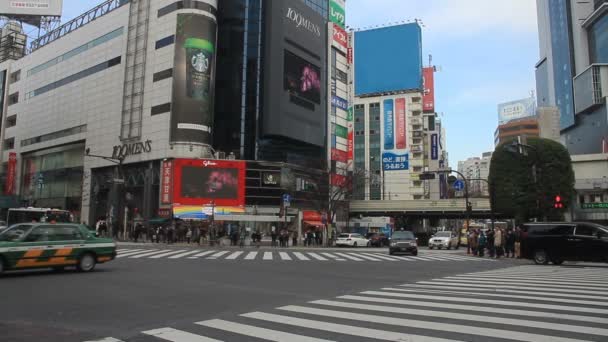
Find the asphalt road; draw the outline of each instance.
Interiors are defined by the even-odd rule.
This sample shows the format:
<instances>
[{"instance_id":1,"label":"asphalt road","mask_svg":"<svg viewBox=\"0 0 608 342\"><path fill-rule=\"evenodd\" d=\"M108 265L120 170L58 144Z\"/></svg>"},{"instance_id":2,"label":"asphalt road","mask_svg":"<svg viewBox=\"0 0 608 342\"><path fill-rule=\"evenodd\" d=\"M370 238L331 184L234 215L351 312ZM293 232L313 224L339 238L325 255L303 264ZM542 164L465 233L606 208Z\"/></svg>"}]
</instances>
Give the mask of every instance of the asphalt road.
<instances>
[{"instance_id":1,"label":"asphalt road","mask_svg":"<svg viewBox=\"0 0 608 342\"><path fill-rule=\"evenodd\" d=\"M496 270L530 263L510 260L488 261L446 260L374 261L296 260L286 261L276 256L271 260L246 260L170 258L120 258L110 263L98 266L95 272L85 274L69 271L58 273L44 271L11 273L0 278L0 340L13 342L30 341L75 341L98 340L109 337L124 341L148 341L142 332L167 327L187 330L195 322L218 319L232 320L244 313L269 311L285 305L302 305L308 302L420 282L453 275ZM233 336L227 338L216 332L214 337L227 341L258 341L250 335L239 339ZM445 251L447 255L464 255L463 250L457 253ZM349 341L366 340L352 337L340 340ZM183 337L175 341L200 341L195 339L190 340ZM292 338L276 340L298 341Z\"/></svg>"}]
</instances>

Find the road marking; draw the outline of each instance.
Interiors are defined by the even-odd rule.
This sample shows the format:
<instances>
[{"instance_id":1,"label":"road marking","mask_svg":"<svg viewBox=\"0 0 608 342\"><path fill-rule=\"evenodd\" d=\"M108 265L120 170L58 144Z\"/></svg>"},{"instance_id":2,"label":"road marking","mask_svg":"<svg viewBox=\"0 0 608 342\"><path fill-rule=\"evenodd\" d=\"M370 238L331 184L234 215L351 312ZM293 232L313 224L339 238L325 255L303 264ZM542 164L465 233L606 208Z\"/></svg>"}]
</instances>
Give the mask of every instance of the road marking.
<instances>
[{"instance_id":1,"label":"road marking","mask_svg":"<svg viewBox=\"0 0 608 342\"><path fill-rule=\"evenodd\" d=\"M367 260L374 261L379 262L377 261L382 261L382 259L366 255L367 254L360 253L356 255L359 256L357 257L363 258Z\"/></svg>"},{"instance_id":2,"label":"road marking","mask_svg":"<svg viewBox=\"0 0 608 342\"><path fill-rule=\"evenodd\" d=\"M419 335L407 334L369 328L363 328L349 325L330 323L321 321L299 318L295 317L258 312L250 312L252 313L242 314L243 317L255 319L299 327L303 327L334 333L338 332L341 334L353 336L362 337L378 340L391 341L405 341L428 342L463 342L460 340L439 338Z\"/></svg>"},{"instance_id":3,"label":"road marking","mask_svg":"<svg viewBox=\"0 0 608 342\"><path fill-rule=\"evenodd\" d=\"M263 256L263 260L273 260L273 253L271 252L264 252Z\"/></svg>"},{"instance_id":4,"label":"road marking","mask_svg":"<svg viewBox=\"0 0 608 342\"><path fill-rule=\"evenodd\" d=\"M292 259L289 255L288 253L284 252L279 252L279 254L282 260L286 260L291 261Z\"/></svg>"},{"instance_id":5,"label":"road marking","mask_svg":"<svg viewBox=\"0 0 608 342\"><path fill-rule=\"evenodd\" d=\"M206 258L209 259L216 259L230 252L228 251L222 251L218 252Z\"/></svg>"},{"instance_id":6,"label":"road marking","mask_svg":"<svg viewBox=\"0 0 608 342\"><path fill-rule=\"evenodd\" d=\"M169 259L176 259L184 257L195 253L199 252L199 250L193 250L195 251L191 251L175 255L169 257Z\"/></svg>"},{"instance_id":7,"label":"road marking","mask_svg":"<svg viewBox=\"0 0 608 342\"><path fill-rule=\"evenodd\" d=\"M116 257L118 258L127 257L125 256L133 255L141 253L143 253L151 251L157 251L155 250L137 250L135 251L131 251L120 254Z\"/></svg>"},{"instance_id":8,"label":"road marking","mask_svg":"<svg viewBox=\"0 0 608 342\"><path fill-rule=\"evenodd\" d=\"M335 255L328 253L321 253L321 254L334 260L341 261L346 261L346 259L341 258Z\"/></svg>"},{"instance_id":9,"label":"road marking","mask_svg":"<svg viewBox=\"0 0 608 342\"><path fill-rule=\"evenodd\" d=\"M212 251L206 251L195 255L191 257L188 258L192 259L197 259L197 258L205 256L217 252L214 250L210 250Z\"/></svg>"},{"instance_id":10,"label":"road marking","mask_svg":"<svg viewBox=\"0 0 608 342\"><path fill-rule=\"evenodd\" d=\"M129 256L129 258L140 258L153 255L155 254L164 253L172 250L168 249L164 249L166 250L157 250L150 252L143 253Z\"/></svg>"},{"instance_id":11,"label":"road marking","mask_svg":"<svg viewBox=\"0 0 608 342\"><path fill-rule=\"evenodd\" d=\"M311 260L303 254L304 253L298 252L293 252L293 254L300 260L307 261Z\"/></svg>"},{"instance_id":12,"label":"road marking","mask_svg":"<svg viewBox=\"0 0 608 342\"><path fill-rule=\"evenodd\" d=\"M97 340L83 341L86 342L124 342L121 340L110 337L108 337L103 339Z\"/></svg>"},{"instance_id":13,"label":"road marking","mask_svg":"<svg viewBox=\"0 0 608 342\"><path fill-rule=\"evenodd\" d=\"M503 283L522 282L538 284L573 284L596 285L601 286L607 284L604 282L597 282L582 280L571 280L568 278L569 281L563 281L567 279L562 278L546 278L542 277L534 278L521 278L517 277L516 279L512 278L500 277L490 277L482 276L484 277L475 276L463 275L461 276L447 277L444 279L459 279L474 280L491 281L495 281Z\"/></svg>"},{"instance_id":14,"label":"road marking","mask_svg":"<svg viewBox=\"0 0 608 342\"><path fill-rule=\"evenodd\" d=\"M238 251L236 252L235 252L226 257L227 260L233 260L239 257L239 256L245 252L241 251Z\"/></svg>"},{"instance_id":15,"label":"road marking","mask_svg":"<svg viewBox=\"0 0 608 342\"><path fill-rule=\"evenodd\" d=\"M341 256L344 258L349 259L355 261L364 261L363 259L344 253L335 252L336 255Z\"/></svg>"},{"instance_id":16,"label":"road marking","mask_svg":"<svg viewBox=\"0 0 608 342\"><path fill-rule=\"evenodd\" d=\"M565 338L559 337L499 329L477 327L474 325L466 325L442 323L436 322L419 320L396 318L388 316L384 316L361 314L354 312L331 310L318 309L299 306L285 306L276 309L290 312L301 313L326 317L339 318L358 321L368 322L401 327L408 327L446 332L467 334L494 338L498 336L508 336L509 340L544 342L577 342L586 340Z\"/></svg>"},{"instance_id":17,"label":"road marking","mask_svg":"<svg viewBox=\"0 0 608 342\"><path fill-rule=\"evenodd\" d=\"M120 255L121 254L127 253L131 253L139 251L143 251L143 249L120 249L116 252Z\"/></svg>"},{"instance_id":18,"label":"road marking","mask_svg":"<svg viewBox=\"0 0 608 342\"><path fill-rule=\"evenodd\" d=\"M565 314L543 311L533 311L502 308L497 308L482 306L465 305L461 304L438 303L426 301L404 300L389 298L370 297L350 295L336 297L339 299L368 302L406 305L411 306L426 307L482 312L526 316L544 318L553 318L555 319L608 324L608 318L589 316Z\"/></svg>"},{"instance_id":19,"label":"road marking","mask_svg":"<svg viewBox=\"0 0 608 342\"><path fill-rule=\"evenodd\" d=\"M326 261L329 260L325 258L316 253L312 252L308 252L308 255L312 257L317 260L322 261Z\"/></svg>"},{"instance_id":20,"label":"road marking","mask_svg":"<svg viewBox=\"0 0 608 342\"><path fill-rule=\"evenodd\" d=\"M451 281L464 282L469 282L485 284L486 283L502 283L502 285L511 285L512 282L514 285L535 286L558 287L569 287L575 284L577 289L580 288L592 289L601 291L605 291L608 287L608 286L604 284L596 283L598 285L584 284L577 281L529 281L517 279L493 279L473 278L451 277L446 277L441 279L446 279Z\"/></svg>"},{"instance_id":21,"label":"road marking","mask_svg":"<svg viewBox=\"0 0 608 342\"><path fill-rule=\"evenodd\" d=\"M246 260L251 260L255 259L258 253L259 252L249 252L245 258L243 259Z\"/></svg>"},{"instance_id":22,"label":"road marking","mask_svg":"<svg viewBox=\"0 0 608 342\"><path fill-rule=\"evenodd\" d=\"M608 310L591 308L585 307L565 306L550 304L541 304L526 302L516 302L512 300L505 300L507 301L473 298L469 298L461 297L461 298L433 295L424 295L416 293L405 293L381 291L365 291L360 294L367 295L372 295L388 297L424 299L452 302L479 303L480 304L492 304L506 306L514 306L566 311L580 312L600 314L608 314ZM472 295L477 295L474 293L468 293ZM511 296L503 296L505 297L512 298ZM381 290L387 290L385 287ZM420 290L411 290L415 292ZM387 291L394 290L396 289L390 289ZM408 291L406 290L398 290L401 291Z\"/></svg>"},{"instance_id":23,"label":"road marking","mask_svg":"<svg viewBox=\"0 0 608 342\"><path fill-rule=\"evenodd\" d=\"M144 331L141 333L165 340L175 342L222 342L222 341L183 331L170 328L163 328L159 329Z\"/></svg>"},{"instance_id":24,"label":"road marking","mask_svg":"<svg viewBox=\"0 0 608 342\"><path fill-rule=\"evenodd\" d=\"M588 280L588 278L579 278L567 276L561 277L546 277L542 276L534 277L529 277L513 276L508 279L516 279L526 281L540 281L540 280L549 282L558 281L568 280L583 284L606 284L606 281L598 281ZM476 275L476 278L483 279L492 279L497 280L504 279L503 276Z\"/></svg>"},{"instance_id":25,"label":"road marking","mask_svg":"<svg viewBox=\"0 0 608 342\"><path fill-rule=\"evenodd\" d=\"M391 256L388 256L376 254L366 253L361 253L364 255L373 256L374 258L378 258L384 260L392 261L396 261L399 260Z\"/></svg>"},{"instance_id":26,"label":"road marking","mask_svg":"<svg viewBox=\"0 0 608 342\"><path fill-rule=\"evenodd\" d=\"M152 256L148 257L152 259L157 259L171 255L184 252L186 250L175 250L177 251L173 251L165 253Z\"/></svg>"},{"instance_id":27,"label":"road marking","mask_svg":"<svg viewBox=\"0 0 608 342\"><path fill-rule=\"evenodd\" d=\"M257 338L271 341L284 342L282 341L297 342L332 342L329 340L321 339L274 330L233 322L217 319L205 321L194 323L196 324L211 328L217 329L233 333Z\"/></svg>"},{"instance_id":28,"label":"road marking","mask_svg":"<svg viewBox=\"0 0 608 342\"><path fill-rule=\"evenodd\" d=\"M506 285L496 284L477 284L474 282L462 282L458 281L442 280L441 282L435 281L423 281L417 282L418 284L429 285L440 285L451 284L457 287L487 288L500 289L520 289L521 286ZM544 287L535 287L527 286L526 289L538 291L550 292L567 293L572 293L575 289L577 293L588 294L597 294L598 289L594 291L580 290L578 289L589 289L588 287L564 286L550 286L548 285Z\"/></svg>"},{"instance_id":29,"label":"road marking","mask_svg":"<svg viewBox=\"0 0 608 342\"><path fill-rule=\"evenodd\" d=\"M460 320L500 324L551 330L571 332L604 336L608 336L608 329L590 327L557 323L542 322L538 321L517 319L502 317L494 317L486 315L477 315L458 313L456 318ZM382 312L386 312L419 316L433 317L450 319L454 319L454 313L434 310L425 310L395 307L396 306L386 306L363 304L319 300L310 303L315 304L343 308Z\"/></svg>"}]
</instances>

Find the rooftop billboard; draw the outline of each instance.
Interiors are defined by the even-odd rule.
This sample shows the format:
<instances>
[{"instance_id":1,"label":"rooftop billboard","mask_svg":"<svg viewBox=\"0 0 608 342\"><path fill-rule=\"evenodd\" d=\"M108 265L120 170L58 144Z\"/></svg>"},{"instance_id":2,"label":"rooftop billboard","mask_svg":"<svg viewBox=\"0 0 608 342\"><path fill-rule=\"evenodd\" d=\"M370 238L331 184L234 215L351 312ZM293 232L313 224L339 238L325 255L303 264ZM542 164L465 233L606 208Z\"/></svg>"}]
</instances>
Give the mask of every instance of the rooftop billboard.
<instances>
[{"instance_id":1,"label":"rooftop billboard","mask_svg":"<svg viewBox=\"0 0 608 342\"><path fill-rule=\"evenodd\" d=\"M527 98L518 100L500 104L498 106L498 115L499 125L507 123L514 120L535 115L535 102L534 98Z\"/></svg>"},{"instance_id":2,"label":"rooftop billboard","mask_svg":"<svg viewBox=\"0 0 608 342\"><path fill-rule=\"evenodd\" d=\"M422 56L421 29L418 24L414 23L355 32L355 96L384 92L422 88Z\"/></svg>"},{"instance_id":3,"label":"rooftop billboard","mask_svg":"<svg viewBox=\"0 0 608 342\"><path fill-rule=\"evenodd\" d=\"M61 16L62 12L62 6L63 0L4 0L0 2L0 15L10 16L8 17L17 16Z\"/></svg>"}]
</instances>

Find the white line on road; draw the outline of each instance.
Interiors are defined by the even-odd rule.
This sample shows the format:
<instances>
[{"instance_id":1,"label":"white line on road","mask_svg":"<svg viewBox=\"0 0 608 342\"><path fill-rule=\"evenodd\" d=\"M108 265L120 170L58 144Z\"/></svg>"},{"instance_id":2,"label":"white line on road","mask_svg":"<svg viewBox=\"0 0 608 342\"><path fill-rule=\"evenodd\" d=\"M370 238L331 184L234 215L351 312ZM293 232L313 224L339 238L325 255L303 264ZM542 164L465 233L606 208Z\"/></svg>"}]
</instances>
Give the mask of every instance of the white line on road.
<instances>
[{"instance_id":1,"label":"white line on road","mask_svg":"<svg viewBox=\"0 0 608 342\"><path fill-rule=\"evenodd\" d=\"M144 334L156 337L165 340L175 342L222 342L222 341L187 332L174 329L170 328L163 328L141 332Z\"/></svg>"},{"instance_id":2,"label":"white line on road","mask_svg":"<svg viewBox=\"0 0 608 342\"><path fill-rule=\"evenodd\" d=\"M349 295L337 297L338 299L389 304L398 305L425 307L471 311L492 313L495 314L503 314L524 316L555 319L608 324L608 318L590 316L563 314L544 311L536 311L512 309L458 304L440 303L431 302L427 301L405 300L389 298L370 297Z\"/></svg>"},{"instance_id":3,"label":"white line on road","mask_svg":"<svg viewBox=\"0 0 608 342\"><path fill-rule=\"evenodd\" d=\"M143 253L129 256L129 258L140 258L153 255L155 254L164 253L172 250L168 249L164 249L166 250L157 250L150 252Z\"/></svg>"},{"instance_id":4,"label":"white line on road","mask_svg":"<svg viewBox=\"0 0 608 342\"><path fill-rule=\"evenodd\" d=\"M157 251L155 250L138 250L136 251L131 251L124 253L118 255L117 258L127 257L128 256L138 254L140 253L144 253L152 251Z\"/></svg>"},{"instance_id":5,"label":"white line on road","mask_svg":"<svg viewBox=\"0 0 608 342\"><path fill-rule=\"evenodd\" d=\"M194 323L196 324L233 333L257 338L271 341L284 342L282 341L297 342L332 342L329 340L321 339L274 330L263 328L217 319L205 321Z\"/></svg>"},{"instance_id":6,"label":"white line on road","mask_svg":"<svg viewBox=\"0 0 608 342\"><path fill-rule=\"evenodd\" d=\"M243 259L246 260L254 260L256 257L258 253L259 252L249 252L245 258Z\"/></svg>"},{"instance_id":7,"label":"white line on road","mask_svg":"<svg viewBox=\"0 0 608 342\"><path fill-rule=\"evenodd\" d=\"M423 281L417 282L418 284L429 285L442 285L451 284L457 287L482 288L505 289L521 289L522 286L505 285L497 284L478 284L474 282L453 281L445 279L441 281ZM556 292L560 293L564 292L568 293L572 293L575 289L577 293L586 294L597 294L599 290L579 290L582 289L590 289L589 287L565 286L548 286L538 287L526 286L526 289L530 290L550 292Z\"/></svg>"},{"instance_id":8,"label":"white line on road","mask_svg":"<svg viewBox=\"0 0 608 342\"><path fill-rule=\"evenodd\" d=\"M327 261L327 259L323 257L316 253L312 252L308 252L308 255L312 257L317 260L322 261Z\"/></svg>"},{"instance_id":9,"label":"white line on road","mask_svg":"<svg viewBox=\"0 0 608 342\"><path fill-rule=\"evenodd\" d=\"M143 249L120 249L116 252L120 255L121 254L127 253L131 253L141 251L143 251Z\"/></svg>"},{"instance_id":10,"label":"white line on road","mask_svg":"<svg viewBox=\"0 0 608 342\"><path fill-rule=\"evenodd\" d=\"M165 253L152 256L151 256L148 258L157 259L171 255L181 253L185 251L186 250L177 250L173 251Z\"/></svg>"},{"instance_id":11,"label":"white line on road","mask_svg":"<svg viewBox=\"0 0 608 342\"><path fill-rule=\"evenodd\" d=\"M264 252L263 256L263 260L273 260L273 253L271 252Z\"/></svg>"},{"instance_id":12,"label":"white line on road","mask_svg":"<svg viewBox=\"0 0 608 342\"><path fill-rule=\"evenodd\" d=\"M293 252L293 253L299 260L308 261L311 259L307 257L303 254L304 253L299 252Z\"/></svg>"},{"instance_id":13,"label":"white line on road","mask_svg":"<svg viewBox=\"0 0 608 342\"><path fill-rule=\"evenodd\" d=\"M379 258L383 260L392 261L397 261L398 259L391 256L382 255L369 253L362 253L362 255L365 255L372 256L375 258Z\"/></svg>"},{"instance_id":14,"label":"white line on road","mask_svg":"<svg viewBox=\"0 0 608 342\"><path fill-rule=\"evenodd\" d=\"M279 252L279 254L282 260L286 260L291 261L292 259L289 255L288 253L284 252Z\"/></svg>"},{"instance_id":15,"label":"white line on road","mask_svg":"<svg viewBox=\"0 0 608 342\"><path fill-rule=\"evenodd\" d=\"M382 261L382 259L366 255L362 253L358 253L357 256L364 259L372 261Z\"/></svg>"},{"instance_id":16,"label":"white line on road","mask_svg":"<svg viewBox=\"0 0 608 342\"><path fill-rule=\"evenodd\" d=\"M346 261L346 259L341 258L335 255L328 253L320 253L323 254L325 256L330 258L334 260L341 261Z\"/></svg>"},{"instance_id":17,"label":"white line on road","mask_svg":"<svg viewBox=\"0 0 608 342\"><path fill-rule=\"evenodd\" d=\"M110 337L108 337L103 339L91 341L84 341L87 342L124 342L121 340Z\"/></svg>"},{"instance_id":18,"label":"white line on road","mask_svg":"<svg viewBox=\"0 0 608 342\"><path fill-rule=\"evenodd\" d=\"M217 251L214 250L210 250L212 251L207 251L197 254L196 254L193 256L188 258L197 258L205 256L213 253Z\"/></svg>"},{"instance_id":19,"label":"white line on road","mask_svg":"<svg viewBox=\"0 0 608 342\"><path fill-rule=\"evenodd\" d=\"M494 338L498 336L508 336L509 340L544 342L576 342L585 340L574 339L529 333L499 329L477 327L474 325L469 325L451 324L419 320L396 318L388 316L384 316L361 314L354 312L331 310L318 309L292 305L278 308L279 310L320 316L325 317L339 318L351 320L403 327L409 327L454 333L467 334Z\"/></svg>"},{"instance_id":20,"label":"white line on road","mask_svg":"<svg viewBox=\"0 0 608 342\"><path fill-rule=\"evenodd\" d=\"M502 283L522 282L540 284L570 284L593 285L601 286L606 284L606 282L598 282L582 280L571 280L571 278L546 278L544 277L530 278L512 277L514 278L501 277L475 276L461 275L463 276L451 277L447 277L444 279L458 279L475 280L492 281L496 281Z\"/></svg>"},{"instance_id":21,"label":"white line on road","mask_svg":"<svg viewBox=\"0 0 608 342\"><path fill-rule=\"evenodd\" d=\"M230 252L228 251L222 251L218 252L206 258L209 259L216 259Z\"/></svg>"},{"instance_id":22,"label":"white line on road","mask_svg":"<svg viewBox=\"0 0 608 342\"><path fill-rule=\"evenodd\" d=\"M195 251L191 251L175 255L169 257L169 259L176 259L184 257L192 254L197 253L200 251L198 250L193 250Z\"/></svg>"},{"instance_id":23,"label":"white line on road","mask_svg":"<svg viewBox=\"0 0 608 342\"><path fill-rule=\"evenodd\" d=\"M241 315L243 317L267 321L270 322L284 324L299 327L304 327L334 333L338 332L341 334L347 335L387 341L405 341L428 342L460 342L460 340L451 339L446 339L434 337L401 333L369 328L364 328L348 325L331 323L282 315L271 314L260 312L253 312Z\"/></svg>"},{"instance_id":24,"label":"white line on road","mask_svg":"<svg viewBox=\"0 0 608 342\"><path fill-rule=\"evenodd\" d=\"M343 253L335 252L336 255L341 256L344 258L349 259L355 261L363 261L363 259L356 257L353 256L349 254L345 253Z\"/></svg>"},{"instance_id":25,"label":"white line on road","mask_svg":"<svg viewBox=\"0 0 608 342\"><path fill-rule=\"evenodd\" d=\"M226 257L227 260L233 260L239 257L239 256L245 252L241 251L238 251L236 252L235 252Z\"/></svg>"}]
</instances>

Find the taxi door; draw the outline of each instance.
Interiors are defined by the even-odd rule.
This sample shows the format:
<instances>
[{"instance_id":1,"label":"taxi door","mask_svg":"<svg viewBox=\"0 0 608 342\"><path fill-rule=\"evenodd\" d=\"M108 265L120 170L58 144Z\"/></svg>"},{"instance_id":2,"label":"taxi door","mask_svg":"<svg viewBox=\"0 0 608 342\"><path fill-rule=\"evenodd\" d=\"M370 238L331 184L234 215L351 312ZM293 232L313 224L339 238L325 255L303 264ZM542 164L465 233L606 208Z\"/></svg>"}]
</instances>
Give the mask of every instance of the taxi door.
<instances>
[{"instance_id":1,"label":"taxi door","mask_svg":"<svg viewBox=\"0 0 608 342\"><path fill-rule=\"evenodd\" d=\"M84 243L82 235L78 231L78 234L67 228L73 228L54 224L36 226L23 240L22 247L25 252L15 264L15 268L57 267L72 265L76 265L76 260L73 256L74 249L79 245Z\"/></svg>"}]
</instances>

